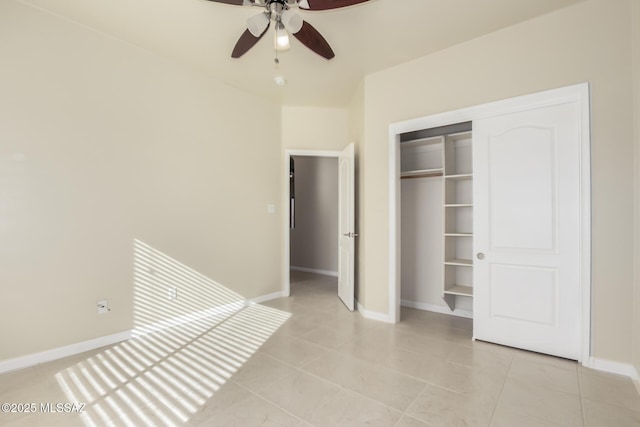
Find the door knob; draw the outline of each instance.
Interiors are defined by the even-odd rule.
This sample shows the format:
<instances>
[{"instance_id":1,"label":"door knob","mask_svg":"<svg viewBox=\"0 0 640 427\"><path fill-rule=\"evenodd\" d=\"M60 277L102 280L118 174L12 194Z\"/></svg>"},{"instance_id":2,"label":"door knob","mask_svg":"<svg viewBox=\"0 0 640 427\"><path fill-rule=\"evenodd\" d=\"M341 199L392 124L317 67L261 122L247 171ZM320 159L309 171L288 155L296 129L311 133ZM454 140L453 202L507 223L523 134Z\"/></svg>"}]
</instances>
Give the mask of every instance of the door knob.
<instances>
[{"instance_id":1,"label":"door knob","mask_svg":"<svg viewBox=\"0 0 640 427\"><path fill-rule=\"evenodd\" d=\"M478 254L477 252L477 257L479 260L483 260L485 258L485 254L481 252L479 252Z\"/></svg>"}]
</instances>

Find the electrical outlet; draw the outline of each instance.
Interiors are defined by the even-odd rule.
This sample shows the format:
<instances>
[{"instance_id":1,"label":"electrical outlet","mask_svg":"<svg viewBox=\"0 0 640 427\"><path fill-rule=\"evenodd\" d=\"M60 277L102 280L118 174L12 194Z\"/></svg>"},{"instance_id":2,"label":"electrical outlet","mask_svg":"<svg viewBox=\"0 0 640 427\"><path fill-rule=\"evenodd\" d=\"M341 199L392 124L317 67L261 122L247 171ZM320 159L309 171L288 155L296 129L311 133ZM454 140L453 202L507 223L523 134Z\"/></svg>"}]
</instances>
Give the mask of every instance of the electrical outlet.
<instances>
[{"instance_id":1,"label":"electrical outlet","mask_svg":"<svg viewBox=\"0 0 640 427\"><path fill-rule=\"evenodd\" d=\"M169 299L170 300L176 300L177 298L177 288L175 287L169 287L167 291L167 296Z\"/></svg>"},{"instance_id":2,"label":"electrical outlet","mask_svg":"<svg viewBox=\"0 0 640 427\"><path fill-rule=\"evenodd\" d=\"M108 305L108 300L100 300L96 302L97 309L97 313L100 314L107 314L110 310L110 309Z\"/></svg>"}]
</instances>

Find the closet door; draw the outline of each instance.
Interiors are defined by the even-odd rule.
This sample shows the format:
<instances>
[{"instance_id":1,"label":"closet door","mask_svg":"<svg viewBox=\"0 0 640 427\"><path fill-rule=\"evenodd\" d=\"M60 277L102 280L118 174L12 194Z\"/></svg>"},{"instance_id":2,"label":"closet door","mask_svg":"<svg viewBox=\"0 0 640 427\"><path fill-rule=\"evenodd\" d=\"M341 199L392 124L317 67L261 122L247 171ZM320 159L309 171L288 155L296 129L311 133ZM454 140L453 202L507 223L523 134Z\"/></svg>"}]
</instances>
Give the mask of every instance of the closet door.
<instances>
[{"instance_id":1,"label":"closet door","mask_svg":"<svg viewBox=\"0 0 640 427\"><path fill-rule=\"evenodd\" d=\"M579 101L560 104L473 121L474 173L474 338L534 351L579 360L581 353L581 336L580 219L581 112Z\"/></svg>"}]
</instances>

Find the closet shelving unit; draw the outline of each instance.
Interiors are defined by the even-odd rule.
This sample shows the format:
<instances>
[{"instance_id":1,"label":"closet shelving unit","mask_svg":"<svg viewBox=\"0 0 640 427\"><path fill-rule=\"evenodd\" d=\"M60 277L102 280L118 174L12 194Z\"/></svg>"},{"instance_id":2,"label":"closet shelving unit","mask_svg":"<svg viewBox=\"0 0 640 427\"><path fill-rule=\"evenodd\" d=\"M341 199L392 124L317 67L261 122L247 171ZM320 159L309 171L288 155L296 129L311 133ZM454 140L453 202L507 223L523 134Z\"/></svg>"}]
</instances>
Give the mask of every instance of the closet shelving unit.
<instances>
[{"instance_id":1,"label":"closet shelving unit","mask_svg":"<svg viewBox=\"0 0 640 427\"><path fill-rule=\"evenodd\" d=\"M444 172L442 156L442 152L444 147L444 137L438 136L436 137L425 138L402 143L401 158L401 179L406 179L432 177L442 176Z\"/></svg>"},{"instance_id":2,"label":"closet shelving unit","mask_svg":"<svg viewBox=\"0 0 640 427\"><path fill-rule=\"evenodd\" d=\"M462 132L453 134L445 135L443 143L443 213L444 225L443 248L444 257L443 292L443 298L451 310L455 309L455 296L473 297L473 211L472 188L473 184L471 132Z\"/></svg>"},{"instance_id":3,"label":"closet shelving unit","mask_svg":"<svg viewBox=\"0 0 640 427\"><path fill-rule=\"evenodd\" d=\"M407 253L409 269L403 273L403 282L406 273L407 294L409 298L414 297L417 303L436 304L428 298L441 296L452 311L456 308L456 298L462 306L468 306L468 300L463 303L459 298L469 298L473 296L473 210L472 189L473 181L472 158L472 134L469 127L462 132L458 129L448 132L442 129L428 130L424 133L441 132L403 141L400 146L401 166L400 179L405 180L438 177L440 183L434 182L437 189L436 197L429 198L422 193L416 194L409 203L413 212L419 219L410 219L409 227L415 226L414 233L407 241L421 242L412 247L416 252ZM434 227L425 223L425 215L434 215L426 212L424 202L438 210L442 209L442 215L432 216L437 219ZM406 187L408 191L422 191L429 188L425 181L418 185ZM427 264L432 268L440 271L425 270ZM433 234L425 235L425 229L429 229ZM433 249L434 245L440 246L441 250ZM426 256L430 259L420 258Z\"/></svg>"}]
</instances>

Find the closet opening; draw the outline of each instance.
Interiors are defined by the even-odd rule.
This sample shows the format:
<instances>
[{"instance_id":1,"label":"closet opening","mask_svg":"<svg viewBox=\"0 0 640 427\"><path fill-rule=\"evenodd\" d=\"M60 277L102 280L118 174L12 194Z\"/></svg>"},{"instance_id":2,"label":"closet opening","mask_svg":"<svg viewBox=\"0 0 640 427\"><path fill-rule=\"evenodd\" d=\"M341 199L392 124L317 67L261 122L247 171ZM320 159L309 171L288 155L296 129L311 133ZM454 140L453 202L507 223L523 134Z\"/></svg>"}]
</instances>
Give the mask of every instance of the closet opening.
<instances>
[{"instance_id":1,"label":"closet opening","mask_svg":"<svg viewBox=\"0 0 640 427\"><path fill-rule=\"evenodd\" d=\"M399 322L401 306L417 308L473 316L473 339L589 363L591 331L591 197L589 84L583 83L392 124L389 128L389 315L391 322ZM427 226L437 230L436 221L427 221L440 213L440 238L426 234ZM472 128L444 131L435 129L468 122L472 122ZM440 267L426 270L427 256L434 264L440 258ZM440 189L440 211L434 207L438 197L432 194ZM439 293L441 300L434 303L427 299ZM430 187L429 196L416 187ZM426 313L406 310L407 315ZM436 280L440 286L429 287Z\"/></svg>"},{"instance_id":2,"label":"closet opening","mask_svg":"<svg viewBox=\"0 0 640 427\"><path fill-rule=\"evenodd\" d=\"M464 122L454 124L412 131L399 134L400 174L399 178L400 196L400 305L421 310L472 318L473 308L473 212L472 122Z\"/></svg>"}]
</instances>

